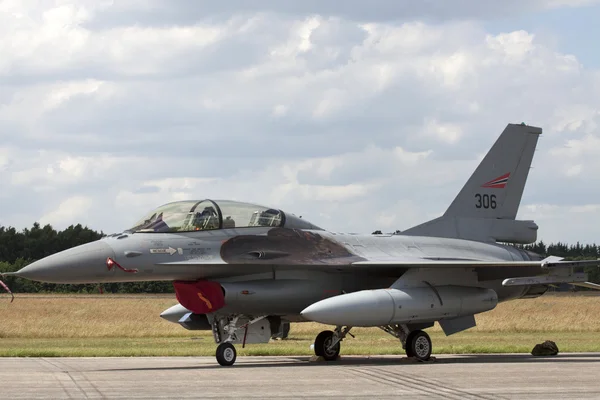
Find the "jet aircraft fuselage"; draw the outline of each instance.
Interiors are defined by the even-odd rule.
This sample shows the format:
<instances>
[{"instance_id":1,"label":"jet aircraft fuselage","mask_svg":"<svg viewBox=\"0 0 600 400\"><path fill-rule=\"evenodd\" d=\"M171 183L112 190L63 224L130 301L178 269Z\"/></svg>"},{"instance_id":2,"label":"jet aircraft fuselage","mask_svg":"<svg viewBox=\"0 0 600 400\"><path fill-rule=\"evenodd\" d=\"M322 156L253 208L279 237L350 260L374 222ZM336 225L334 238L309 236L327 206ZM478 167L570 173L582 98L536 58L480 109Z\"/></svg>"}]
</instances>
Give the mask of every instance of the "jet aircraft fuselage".
<instances>
[{"instance_id":1,"label":"jet aircraft fuselage","mask_svg":"<svg viewBox=\"0 0 600 400\"><path fill-rule=\"evenodd\" d=\"M542 260L541 256L511 246L458 239L412 236L397 234L366 235L331 233L324 230L290 228L284 227L250 227L204 231L180 232L124 232L50 256L26 267L19 272L20 277L54 283L95 283L149 281L186 281L211 280L224 283L225 292L228 284L245 281L250 289L253 283L274 280L289 280L288 289L295 285L306 294L301 301L286 301L278 305L278 314L298 314L309 305L324 298L365 289L388 287L398 279L398 268L387 268L382 264L377 268L359 264L348 269L348 264L364 261L384 263L391 260L430 260L458 262L473 261L529 261ZM502 267L479 270L477 283L497 291L499 302L521 297L530 290L530 286L502 287L502 280L508 277L537 275L541 272L541 267L523 267L512 269L508 275ZM261 310L258 304L254 313L274 313L270 298Z\"/></svg>"}]
</instances>

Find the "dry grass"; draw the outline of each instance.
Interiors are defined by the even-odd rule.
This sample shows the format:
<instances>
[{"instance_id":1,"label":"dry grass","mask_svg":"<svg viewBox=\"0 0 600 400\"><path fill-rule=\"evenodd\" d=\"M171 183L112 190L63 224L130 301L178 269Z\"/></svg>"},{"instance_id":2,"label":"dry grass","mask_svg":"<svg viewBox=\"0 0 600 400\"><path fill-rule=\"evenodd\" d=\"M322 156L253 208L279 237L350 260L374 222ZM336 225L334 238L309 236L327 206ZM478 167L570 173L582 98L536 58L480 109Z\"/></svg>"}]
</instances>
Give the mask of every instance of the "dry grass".
<instances>
[{"instance_id":1,"label":"dry grass","mask_svg":"<svg viewBox=\"0 0 600 400\"><path fill-rule=\"evenodd\" d=\"M72 338L143 337L190 337L189 332L178 325L164 320L158 316L164 310L177 303L173 296L122 296L116 297L92 295L37 296L29 295L20 295L12 304L7 301L0 302L0 338Z\"/></svg>"},{"instance_id":2,"label":"dry grass","mask_svg":"<svg viewBox=\"0 0 600 400\"><path fill-rule=\"evenodd\" d=\"M213 355L215 346L210 332L193 332L159 318L159 313L176 303L174 296L98 296L80 295L51 296L19 295L12 304L5 298L0 298L0 356L97 356L178 355ZM515 301L501 304L494 310L478 316L478 327L446 338L438 326L429 330L434 343L434 351L438 353L529 352L534 344L547 339L556 341L562 351L600 351L597 335L600 330L600 296L546 296L536 299ZM252 345L238 351L242 355L310 354L309 346L318 332L329 327L312 323L292 324L290 339L263 345ZM354 329L355 339L346 339L343 350L344 354L401 354L402 350L395 339L377 329Z\"/></svg>"},{"instance_id":3,"label":"dry grass","mask_svg":"<svg viewBox=\"0 0 600 400\"><path fill-rule=\"evenodd\" d=\"M547 295L534 299L519 300L502 303L494 310L477 316L478 327L474 331L484 332L600 332L600 296L581 296Z\"/></svg>"}]
</instances>

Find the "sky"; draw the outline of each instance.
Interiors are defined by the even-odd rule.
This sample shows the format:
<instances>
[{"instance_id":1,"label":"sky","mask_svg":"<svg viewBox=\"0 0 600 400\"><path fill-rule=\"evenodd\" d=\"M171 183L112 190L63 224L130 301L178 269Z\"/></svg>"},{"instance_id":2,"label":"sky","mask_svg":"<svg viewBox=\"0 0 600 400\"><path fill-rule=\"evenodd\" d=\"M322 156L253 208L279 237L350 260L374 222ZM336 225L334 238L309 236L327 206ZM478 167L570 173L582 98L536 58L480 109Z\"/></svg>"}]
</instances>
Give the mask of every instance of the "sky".
<instances>
[{"instance_id":1,"label":"sky","mask_svg":"<svg viewBox=\"0 0 600 400\"><path fill-rule=\"evenodd\" d=\"M365 233L403 230L442 214L508 122L525 123L543 128L518 216L539 224L538 238L547 242L600 243L600 53L596 41L599 36L600 1L590 0L412 0L344 0L230 0L226 2L169 0L92 1L0 0L0 225L25 228L37 221L61 229L78 222L105 233L121 232L153 208L170 201L211 198L254 202L294 213L329 231Z\"/></svg>"}]
</instances>

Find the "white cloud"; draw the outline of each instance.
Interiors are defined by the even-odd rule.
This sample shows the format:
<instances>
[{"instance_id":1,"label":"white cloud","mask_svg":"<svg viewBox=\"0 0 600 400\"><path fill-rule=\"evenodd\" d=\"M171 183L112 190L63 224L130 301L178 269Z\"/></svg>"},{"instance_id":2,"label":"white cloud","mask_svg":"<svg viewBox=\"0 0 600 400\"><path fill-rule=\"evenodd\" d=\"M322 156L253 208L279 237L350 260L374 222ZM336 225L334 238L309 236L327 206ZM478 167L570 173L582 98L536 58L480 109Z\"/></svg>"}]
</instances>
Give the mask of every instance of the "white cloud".
<instances>
[{"instance_id":1,"label":"white cloud","mask_svg":"<svg viewBox=\"0 0 600 400\"><path fill-rule=\"evenodd\" d=\"M150 0L142 2L137 1L115 2L105 9L105 14L95 18L97 24L111 25L123 23L124 15L135 11L137 19L148 24L158 24L162 22L185 21L201 19L207 16L221 17L233 14L277 13L287 17L293 16L298 17L315 15L336 16L356 21L399 21L429 19L437 22L460 19L498 19L525 13L565 7L578 7L598 3L597 0L506 0L500 2L493 0L471 0L437 1L433 6L431 2L418 2L391 0L372 0L367 3L361 0L346 0L342 8L336 0L306 0L302 1L286 0L230 0L224 3L205 1L197 2L192 5L186 0ZM91 5L96 5L91 1L85 1Z\"/></svg>"},{"instance_id":2,"label":"white cloud","mask_svg":"<svg viewBox=\"0 0 600 400\"><path fill-rule=\"evenodd\" d=\"M11 162L10 151L9 149L0 147L0 171L6 170L8 166Z\"/></svg>"},{"instance_id":3,"label":"white cloud","mask_svg":"<svg viewBox=\"0 0 600 400\"><path fill-rule=\"evenodd\" d=\"M578 158L587 154L597 153L597 150L600 146L600 138L595 135L589 134L580 139L570 139L565 142L563 146L550 149L550 154L557 156L561 156L571 158Z\"/></svg>"},{"instance_id":4,"label":"white cloud","mask_svg":"<svg viewBox=\"0 0 600 400\"><path fill-rule=\"evenodd\" d=\"M547 0L544 2L547 8L556 8L565 6L570 7L576 7L593 5L599 2L596 0Z\"/></svg>"},{"instance_id":5,"label":"white cloud","mask_svg":"<svg viewBox=\"0 0 600 400\"><path fill-rule=\"evenodd\" d=\"M579 241L582 243L598 243L600 239L598 232L593 226L590 230L590 221L596 221L600 220L600 204L587 204L579 206L561 206L545 204L525 206L526 213L522 216L526 219L534 219L540 228L544 230L542 239L547 243L552 242L575 243ZM585 232L590 232L586 235L581 234Z\"/></svg>"},{"instance_id":6,"label":"white cloud","mask_svg":"<svg viewBox=\"0 0 600 400\"><path fill-rule=\"evenodd\" d=\"M431 153L431 151L419 152L411 152L407 151L401 147L397 147L393 150L395 155L404 165L414 165L418 163L422 160L428 157Z\"/></svg>"},{"instance_id":7,"label":"white cloud","mask_svg":"<svg viewBox=\"0 0 600 400\"><path fill-rule=\"evenodd\" d=\"M105 178L115 173L116 169L120 169L122 161L110 155L102 154L93 157L73 156L62 153L40 151L32 154L37 158L33 163L29 160L22 160L12 168L11 179L11 184L18 186L28 186L36 190L63 190L70 186Z\"/></svg>"},{"instance_id":8,"label":"white cloud","mask_svg":"<svg viewBox=\"0 0 600 400\"><path fill-rule=\"evenodd\" d=\"M90 198L83 196L74 196L66 199L59 204L57 208L40 217L39 222L42 224L59 224L57 225L69 224L86 223L88 219L86 215L92 204L92 200Z\"/></svg>"},{"instance_id":9,"label":"white cloud","mask_svg":"<svg viewBox=\"0 0 600 400\"><path fill-rule=\"evenodd\" d=\"M560 110L557 110L556 121L553 125L552 129L558 131L581 132L592 133L597 131L597 125L594 118L600 114L600 110L596 109L589 105L583 104L572 104Z\"/></svg>"},{"instance_id":10,"label":"white cloud","mask_svg":"<svg viewBox=\"0 0 600 400\"><path fill-rule=\"evenodd\" d=\"M274 116L279 117L283 116L288 113L288 108L284 105L278 104L280 105L276 105L273 109L273 114Z\"/></svg>"},{"instance_id":11,"label":"white cloud","mask_svg":"<svg viewBox=\"0 0 600 400\"><path fill-rule=\"evenodd\" d=\"M430 135L436 138L440 141L444 143L451 144L458 142L461 138L463 134L460 126L456 124L449 123L441 124L434 120L429 120L425 122L424 133L426 135Z\"/></svg>"},{"instance_id":12,"label":"white cloud","mask_svg":"<svg viewBox=\"0 0 600 400\"><path fill-rule=\"evenodd\" d=\"M526 204L522 209L524 212L524 219L553 218L556 214L556 212L559 208L559 206L545 203L539 204Z\"/></svg>"},{"instance_id":13,"label":"white cloud","mask_svg":"<svg viewBox=\"0 0 600 400\"><path fill-rule=\"evenodd\" d=\"M521 61L526 56L534 49L534 43L533 45L534 35L522 30L513 32L500 34L495 36L489 35L486 38L487 45L493 50L497 51L505 56L505 61L509 63Z\"/></svg>"},{"instance_id":14,"label":"white cloud","mask_svg":"<svg viewBox=\"0 0 600 400\"><path fill-rule=\"evenodd\" d=\"M583 170L583 165L581 164L576 164L570 167L565 171L565 175L571 177L575 176L580 175Z\"/></svg>"},{"instance_id":15,"label":"white cloud","mask_svg":"<svg viewBox=\"0 0 600 400\"><path fill-rule=\"evenodd\" d=\"M56 85L56 88L51 88L48 93L44 102L44 109L48 110L62 106L65 103L69 101L76 100L77 96L91 95L97 92L104 84L104 82L91 79L80 82L68 82L63 85ZM105 98L110 95L105 93Z\"/></svg>"},{"instance_id":16,"label":"white cloud","mask_svg":"<svg viewBox=\"0 0 600 400\"><path fill-rule=\"evenodd\" d=\"M571 207L569 211L573 213L582 213L586 214L598 212L600 211L600 204L588 204L581 206L577 206Z\"/></svg>"},{"instance_id":17,"label":"white cloud","mask_svg":"<svg viewBox=\"0 0 600 400\"><path fill-rule=\"evenodd\" d=\"M561 240L596 240L597 210L586 206L594 203L600 178L598 126L600 105L600 72L584 65L572 55L552 47L541 33L522 29L490 34L481 20L574 5L556 1L457 1L432 8L419 3L380 0L375 4L349 0L343 7L331 1L202 2L194 6L156 0L145 2L30 2L13 0L0 3L0 182L3 186L0 203L7 216L3 223L23 227L40 218L63 227L78 218L97 229L112 232L128 226L150 209L170 201L191 198L229 198L280 207L332 230L362 232L403 229L443 212L507 122L526 122L544 127L520 213L539 218L541 238L561 232L563 215L589 215L588 225L562 234Z\"/></svg>"}]
</instances>

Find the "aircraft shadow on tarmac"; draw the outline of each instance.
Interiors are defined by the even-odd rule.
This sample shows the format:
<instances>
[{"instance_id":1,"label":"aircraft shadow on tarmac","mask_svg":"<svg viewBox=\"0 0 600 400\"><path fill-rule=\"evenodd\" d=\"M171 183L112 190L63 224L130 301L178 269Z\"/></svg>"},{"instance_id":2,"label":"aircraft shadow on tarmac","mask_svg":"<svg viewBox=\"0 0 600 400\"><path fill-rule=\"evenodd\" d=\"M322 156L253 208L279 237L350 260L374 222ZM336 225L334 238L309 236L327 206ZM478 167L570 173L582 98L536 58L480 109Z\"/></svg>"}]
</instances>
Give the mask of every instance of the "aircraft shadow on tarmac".
<instances>
[{"instance_id":1,"label":"aircraft shadow on tarmac","mask_svg":"<svg viewBox=\"0 0 600 400\"><path fill-rule=\"evenodd\" d=\"M469 355L461 355L438 358L433 361L421 362L403 357L343 357L336 361L328 362L310 362L310 357L283 357L279 360L268 359L263 362L254 357L245 362L244 357L238 358L239 362L230 368L307 367L361 366L402 365L408 367L424 366L430 364L445 364L512 363L600 363L600 353L586 354L573 354L567 353L554 356L538 357L526 354L519 354ZM217 364L205 364L194 366L171 366L159 367L102 369L102 371L132 371L187 370L222 369L223 367Z\"/></svg>"}]
</instances>

